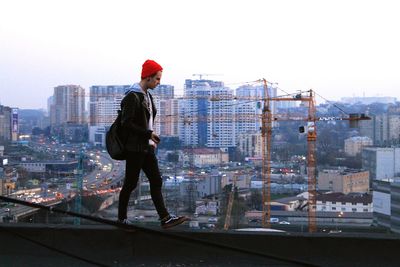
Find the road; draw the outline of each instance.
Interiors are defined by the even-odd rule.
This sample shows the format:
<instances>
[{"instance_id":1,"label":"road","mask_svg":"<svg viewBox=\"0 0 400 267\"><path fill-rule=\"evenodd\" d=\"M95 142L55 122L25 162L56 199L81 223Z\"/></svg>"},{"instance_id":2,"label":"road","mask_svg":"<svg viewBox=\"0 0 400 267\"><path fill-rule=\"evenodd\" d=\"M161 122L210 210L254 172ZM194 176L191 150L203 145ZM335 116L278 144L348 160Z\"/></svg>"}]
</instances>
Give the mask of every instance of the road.
<instances>
[{"instance_id":1,"label":"road","mask_svg":"<svg viewBox=\"0 0 400 267\"><path fill-rule=\"evenodd\" d=\"M106 151L88 150L85 155L89 157L89 160L96 164L96 168L91 172L83 176L83 185L84 193L89 194L101 194L107 192L111 187L115 187L121 184L124 176L124 162L116 161L111 159ZM77 190L74 186L73 179L69 179L69 182L62 181L58 182L58 187L46 189L37 188L36 190L24 191L24 193L14 194L10 197L15 197L22 200L43 204L50 203L54 204L59 202L64 198L69 198L74 196ZM51 154L55 158L65 157L63 153L79 153L80 148L74 145L67 146L65 145L31 143L33 149ZM2 218L18 216L35 211L35 209L29 207L11 204L9 204L5 207L0 208L0 223ZM62 178L57 179L61 180Z\"/></svg>"}]
</instances>

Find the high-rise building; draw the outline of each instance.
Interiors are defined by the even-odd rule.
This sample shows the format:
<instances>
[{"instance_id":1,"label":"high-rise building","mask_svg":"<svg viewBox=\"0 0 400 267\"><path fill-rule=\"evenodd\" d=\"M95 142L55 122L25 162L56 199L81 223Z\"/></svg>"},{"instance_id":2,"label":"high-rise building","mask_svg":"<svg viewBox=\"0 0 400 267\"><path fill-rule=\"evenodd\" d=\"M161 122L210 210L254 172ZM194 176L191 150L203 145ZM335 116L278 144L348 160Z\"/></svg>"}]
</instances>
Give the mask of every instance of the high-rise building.
<instances>
[{"instance_id":1,"label":"high-rise building","mask_svg":"<svg viewBox=\"0 0 400 267\"><path fill-rule=\"evenodd\" d=\"M263 106L263 98L267 96L265 96L265 91L264 86L261 85L257 86L249 85L245 85L236 89L235 117L236 124L235 125L237 134L246 133L257 133L261 132L261 118ZM277 93L277 88L269 85L268 89L268 97L276 97ZM276 103L271 100L270 105L271 112L274 114L276 113Z\"/></svg>"},{"instance_id":2,"label":"high-rise building","mask_svg":"<svg viewBox=\"0 0 400 267\"><path fill-rule=\"evenodd\" d=\"M120 104L125 94L129 89L132 85L97 85L90 87L89 110L89 127L88 132L89 142L96 146L101 147L105 147L105 137L107 132L109 128L116 118L120 109Z\"/></svg>"},{"instance_id":3,"label":"high-rise building","mask_svg":"<svg viewBox=\"0 0 400 267\"><path fill-rule=\"evenodd\" d=\"M178 100L174 98L174 86L170 85L160 85L150 92L153 96L153 97L157 111L157 116L154 125L154 131L162 136L178 136Z\"/></svg>"},{"instance_id":4,"label":"high-rise building","mask_svg":"<svg viewBox=\"0 0 400 267\"><path fill-rule=\"evenodd\" d=\"M360 134L368 137L373 140L374 145L389 145L393 143L400 143L400 114L381 114L379 115L373 115L371 120L361 121L359 125L360 125Z\"/></svg>"},{"instance_id":5,"label":"high-rise building","mask_svg":"<svg viewBox=\"0 0 400 267\"><path fill-rule=\"evenodd\" d=\"M11 141L18 141L19 125L19 115L18 108L11 108Z\"/></svg>"},{"instance_id":6,"label":"high-rise building","mask_svg":"<svg viewBox=\"0 0 400 267\"><path fill-rule=\"evenodd\" d=\"M170 85L165 85L161 84L154 89L149 92L158 100L166 100L173 99L174 97L174 86Z\"/></svg>"},{"instance_id":7,"label":"high-rise building","mask_svg":"<svg viewBox=\"0 0 400 267\"><path fill-rule=\"evenodd\" d=\"M85 89L78 85L62 85L54 88L53 102L50 108L50 121L53 126L61 125L65 123L83 124L85 121L84 110L85 112Z\"/></svg>"},{"instance_id":8,"label":"high-rise building","mask_svg":"<svg viewBox=\"0 0 400 267\"><path fill-rule=\"evenodd\" d=\"M184 96L179 103L179 112L180 116L179 125L179 135L183 144L187 146L226 148L235 146L235 134L234 109L233 105L234 101L233 90L224 86L223 82L208 80L185 80Z\"/></svg>"},{"instance_id":9,"label":"high-rise building","mask_svg":"<svg viewBox=\"0 0 400 267\"><path fill-rule=\"evenodd\" d=\"M237 145L240 151L244 157L252 157L261 158L262 156L262 139L261 132L257 133L242 133L237 135Z\"/></svg>"},{"instance_id":10,"label":"high-rise building","mask_svg":"<svg viewBox=\"0 0 400 267\"><path fill-rule=\"evenodd\" d=\"M102 86L97 85L90 87L89 115L89 126L110 126L117 116L117 112L120 108L120 103L126 92L132 86L128 85L110 85Z\"/></svg>"},{"instance_id":11,"label":"high-rise building","mask_svg":"<svg viewBox=\"0 0 400 267\"><path fill-rule=\"evenodd\" d=\"M54 101L54 95L53 95L49 97L48 96L47 103L47 116L50 114L51 110L51 106L53 105Z\"/></svg>"},{"instance_id":12,"label":"high-rise building","mask_svg":"<svg viewBox=\"0 0 400 267\"><path fill-rule=\"evenodd\" d=\"M392 148L369 147L367 148L363 148L362 153L362 168L370 172L370 178L374 180L383 180L392 178L400 176L400 147Z\"/></svg>"},{"instance_id":13,"label":"high-rise building","mask_svg":"<svg viewBox=\"0 0 400 267\"><path fill-rule=\"evenodd\" d=\"M12 109L9 107L0 105L0 142L6 142L11 141L11 119Z\"/></svg>"}]
</instances>

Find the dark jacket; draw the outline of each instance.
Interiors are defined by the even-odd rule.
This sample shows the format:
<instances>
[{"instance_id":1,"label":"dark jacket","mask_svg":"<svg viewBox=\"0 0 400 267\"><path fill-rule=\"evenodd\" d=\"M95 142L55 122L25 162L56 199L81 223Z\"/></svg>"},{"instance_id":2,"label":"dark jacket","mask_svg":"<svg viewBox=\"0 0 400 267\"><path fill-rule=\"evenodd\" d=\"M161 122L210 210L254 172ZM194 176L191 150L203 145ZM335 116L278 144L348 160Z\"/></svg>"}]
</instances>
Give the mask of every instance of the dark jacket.
<instances>
[{"instance_id":1,"label":"dark jacket","mask_svg":"<svg viewBox=\"0 0 400 267\"><path fill-rule=\"evenodd\" d=\"M121 130L122 139L125 140L125 147L127 151L136 152L147 152L149 148L149 140L151 136L152 131L148 129L148 123L150 114L147 103L147 99L143 93L135 91L131 91L125 96L121 102L121 118L122 132ZM149 94L151 99L153 112L153 123L156 115L156 108L151 94Z\"/></svg>"}]
</instances>

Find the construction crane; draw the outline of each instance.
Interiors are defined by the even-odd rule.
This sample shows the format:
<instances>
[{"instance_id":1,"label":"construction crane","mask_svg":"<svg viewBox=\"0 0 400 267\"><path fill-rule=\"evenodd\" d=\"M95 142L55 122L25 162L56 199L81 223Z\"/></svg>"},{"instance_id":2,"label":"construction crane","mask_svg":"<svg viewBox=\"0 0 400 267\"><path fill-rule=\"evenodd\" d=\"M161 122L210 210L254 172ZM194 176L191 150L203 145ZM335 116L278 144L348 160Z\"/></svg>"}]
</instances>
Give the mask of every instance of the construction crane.
<instances>
[{"instance_id":1,"label":"construction crane","mask_svg":"<svg viewBox=\"0 0 400 267\"><path fill-rule=\"evenodd\" d=\"M335 117L318 118L316 115L315 95L312 89L308 91L308 96L304 96L300 93L293 98L270 98L268 92L267 81L263 78L265 92L264 107L262 117L263 162L263 215L263 227L270 227L270 215L271 211L270 204L270 180L271 168L270 164L271 160L271 148L272 122L272 118L269 101L300 101L308 103L308 115L306 121L308 122L307 133L307 162L308 184L308 216L309 232L317 232L316 217L316 153L315 155L317 138L316 123L318 121L341 120L349 120L351 128L357 126L357 122L360 120L367 120L371 119L363 114L350 114L349 118ZM277 117L273 117L274 122L275 121L280 119ZM304 117L299 119L304 120ZM292 120L299 120L295 118Z\"/></svg>"},{"instance_id":2,"label":"construction crane","mask_svg":"<svg viewBox=\"0 0 400 267\"><path fill-rule=\"evenodd\" d=\"M267 82L264 78L264 94L262 118L262 125L261 129L262 139L262 199L263 203L262 218L262 226L270 228L270 211L271 193L270 189L271 179L271 149L272 127L272 113L270 109L270 103L269 99L270 97L268 91ZM266 202L269 205L265 205Z\"/></svg>"},{"instance_id":3,"label":"construction crane","mask_svg":"<svg viewBox=\"0 0 400 267\"><path fill-rule=\"evenodd\" d=\"M318 121L349 120L351 127L356 127L359 120L367 120L371 119L363 114L350 114L349 117L316 117L315 94L313 90L309 90L305 96L301 92L292 97L270 97L268 90L267 81L263 78L264 86L263 109L261 115L253 114L256 118L260 118L262 122L261 132L262 138L262 199L263 203L262 218L262 223L263 227L270 227L271 204L271 154L272 132L272 123L276 121L303 121L307 122L307 128L303 127L303 131L307 130L307 153L308 193L309 197L308 202L308 212L309 232L316 232L317 228L316 223L316 153L315 155L317 138L316 123ZM270 106L270 101L300 101L307 104L308 109L308 113L306 117L302 116L291 116L273 115ZM233 120L238 121L244 120L245 121L249 119L248 115L244 116L237 115L233 116L222 115L202 116L186 115L182 118L183 122L188 124L196 122L205 121L209 122ZM226 100L226 96L220 99L216 99L219 97L213 97L210 101ZM228 211L232 208L228 201ZM229 228L229 220L225 220L227 224ZM236 97L233 99L239 99Z\"/></svg>"},{"instance_id":4,"label":"construction crane","mask_svg":"<svg viewBox=\"0 0 400 267\"><path fill-rule=\"evenodd\" d=\"M233 181L231 190L229 194L229 198L227 208L225 222L224 226L224 230L228 230L230 226L231 216L233 206L234 196L234 192L235 190L238 173L239 172L235 172L233 175Z\"/></svg>"},{"instance_id":5,"label":"construction crane","mask_svg":"<svg viewBox=\"0 0 400 267\"><path fill-rule=\"evenodd\" d=\"M192 76L199 76L199 80L202 80L202 77L205 76L220 76L223 74L210 74L204 73L201 73L197 74L192 74Z\"/></svg>"}]
</instances>

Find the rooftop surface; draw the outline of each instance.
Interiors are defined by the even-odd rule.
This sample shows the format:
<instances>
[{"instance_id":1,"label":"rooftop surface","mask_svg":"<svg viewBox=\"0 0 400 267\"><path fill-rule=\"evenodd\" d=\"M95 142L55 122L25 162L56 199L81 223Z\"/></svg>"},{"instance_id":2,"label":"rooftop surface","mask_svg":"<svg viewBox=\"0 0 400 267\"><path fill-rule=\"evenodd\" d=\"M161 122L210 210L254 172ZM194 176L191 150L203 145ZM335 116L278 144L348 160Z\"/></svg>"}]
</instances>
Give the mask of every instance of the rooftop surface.
<instances>
[{"instance_id":1,"label":"rooftop surface","mask_svg":"<svg viewBox=\"0 0 400 267\"><path fill-rule=\"evenodd\" d=\"M342 233L332 234L284 233L220 231L205 232L199 231L187 231L179 227L172 230L162 230L158 228L129 227L124 229L108 225L95 225L87 226L31 224L11 224L1 223L0 228L0 250L1 266L398 266L398 249L400 245L400 239L392 235L382 234L352 234Z\"/></svg>"}]
</instances>

